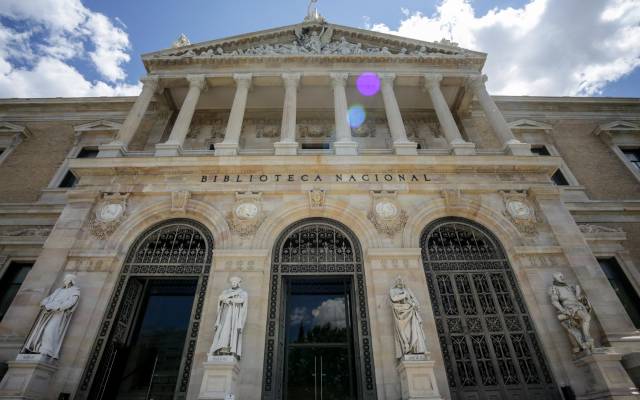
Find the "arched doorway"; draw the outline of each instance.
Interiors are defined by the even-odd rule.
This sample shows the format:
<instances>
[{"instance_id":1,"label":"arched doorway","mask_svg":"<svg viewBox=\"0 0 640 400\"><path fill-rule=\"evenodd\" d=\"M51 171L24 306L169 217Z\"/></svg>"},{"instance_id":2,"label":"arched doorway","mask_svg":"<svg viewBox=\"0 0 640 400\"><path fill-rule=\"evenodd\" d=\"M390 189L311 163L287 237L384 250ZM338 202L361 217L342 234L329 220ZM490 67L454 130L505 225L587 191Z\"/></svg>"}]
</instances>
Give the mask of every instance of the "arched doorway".
<instances>
[{"instance_id":1,"label":"arched doorway","mask_svg":"<svg viewBox=\"0 0 640 400\"><path fill-rule=\"evenodd\" d=\"M559 393L550 372L514 274L500 244L494 236L481 226L461 218L444 218L431 223L423 232L421 239L422 258L452 399L560 399Z\"/></svg>"},{"instance_id":2,"label":"arched doorway","mask_svg":"<svg viewBox=\"0 0 640 400\"><path fill-rule=\"evenodd\" d=\"M157 400L185 399L187 391L212 257L213 239L208 229L198 222L186 219L172 219L149 228L131 246L107 308L82 379L77 398L95 400L110 399L151 398Z\"/></svg>"},{"instance_id":3,"label":"arched doorway","mask_svg":"<svg viewBox=\"0 0 640 400\"><path fill-rule=\"evenodd\" d=\"M298 222L286 229L278 239L274 248L271 272L263 378L263 399L285 399L289 400L306 398L319 400L376 399L376 392L364 270L360 245L354 234L345 226L335 221L319 218L310 218Z\"/></svg>"}]
</instances>

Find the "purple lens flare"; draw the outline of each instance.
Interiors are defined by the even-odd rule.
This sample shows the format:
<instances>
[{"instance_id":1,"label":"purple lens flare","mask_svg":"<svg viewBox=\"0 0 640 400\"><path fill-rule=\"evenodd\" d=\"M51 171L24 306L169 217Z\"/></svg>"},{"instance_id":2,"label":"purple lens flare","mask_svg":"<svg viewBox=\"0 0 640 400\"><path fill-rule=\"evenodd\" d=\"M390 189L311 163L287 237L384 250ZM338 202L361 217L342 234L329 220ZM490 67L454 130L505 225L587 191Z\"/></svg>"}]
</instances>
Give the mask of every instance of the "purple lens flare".
<instances>
[{"instance_id":1,"label":"purple lens flare","mask_svg":"<svg viewBox=\"0 0 640 400\"><path fill-rule=\"evenodd\" d=\"M372 72L364 72L357 77L356 83L356 87L361 95L366 96L373 96L379 92L380 88L380 80L377 74Z\"/></svg>"}]
</instances>

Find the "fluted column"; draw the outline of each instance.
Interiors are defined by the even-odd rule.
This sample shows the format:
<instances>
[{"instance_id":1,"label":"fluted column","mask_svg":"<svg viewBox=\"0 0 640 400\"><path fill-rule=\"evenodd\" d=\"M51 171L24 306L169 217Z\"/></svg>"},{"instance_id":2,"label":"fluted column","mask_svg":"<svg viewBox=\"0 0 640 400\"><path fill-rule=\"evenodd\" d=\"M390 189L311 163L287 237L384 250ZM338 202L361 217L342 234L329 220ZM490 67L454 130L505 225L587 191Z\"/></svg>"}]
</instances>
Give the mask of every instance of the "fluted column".
<instances>
[{"instance_id":1,"label":"fluted column","mask_svg":"<svg viewBox=\"0 0 640 400\"><path fill-rule=\"evenodd\" d=\"M417 143L408 141L404 124L394 91L394 82L396 75L392 73L379 74L381 81L381 90L388 124L392 138L395 154L400 155L413 155L417 154Z\"/></svg>"},{"instance_id":2,"label":"fluted column","mask_svg":"<svg viewBox=\"0 0 640 400\"><path fill-rule=\"evenodd\" d=\"M223 142L216 144L215 155L219 156L230 155L238 155L239 141L247 102L248 92L252 82L252 74L247 73L245 74L234 74L233 77L236 83L236 90L228 121L225 132L225 136Z\"/></svg>"},{"instance_id":3,"label":"fluted column","mask_svg":"<svg viewBox=\"0 0 640 400\"><path fill-rule=\"evenodd\" d=\"M498 108L493 99L488 93L485 86L486 75L475 76L468 79L468 86L472 91L476 97L488 120L489 124L500 140L505 150L509 153L515 155L532 155L529 144L523 143L516 139L503 116L501 112Z\"/></svg>"},{"instance_id":4,"label":"fluted column","mask_svg":"<svg viewBox=\"0 0 640 400\"><path fill-rule=\"evenodd\" d=\"M357 155L357 143L353 141L350 126L348 119L348 107L346 95L346 82L348 77L348 73L331 73L330 76L334 97L334 104L336 139L334 143L335 155Z\"/></svg>"},{"instance_id":5,"label":"fluted column","mask_svg":"<svg viewBox=\"0 0 640 400\"><path fill-rule=\"evenodd\" d=\"M286 73L282 75L285 88L285 92L281 128L281 136L279 142L274 143L275 151L276 155L297 155L298 144L296 141L296 122L297 100L297 91L300 79L300 73Z\"/></svg>"},{"instance_id":6,"label":"fluted column","mask_svg":"<svg viewBox=\"0 0 640 400\"><path fill-rule=\"evenodd\" d=\"M464 141L442 92L440 85L443 77L439 74L425 74L425 88L429 95L443 133L449 144L453 153L457 155L466 155L475 154L475 144Z\"/></svg>"},{"instance_id":7,"label":"fluted column","mask_svg":"<svg viewBox=\"0 0 640 400\"><path fill-rule=\"evenodd\" d=\"M202 75L191 75L186 77L189 83L189 89L172 129L168 140L164 143L160 143L156 145L155 156L176 156L181 154L183 145L187 134L201 93L206 86L206 78Z\"/></svg>"},{"instance_id":8,"label":"fluted column","mask_svg":"<svg viewBox=\"0 0 640 400\"><path fill-rule=\"evenodd\" d=\"M127 152L127 147L136 133L154 95L159 88L159 78L156 76L146 76L141 79L143 85L141 93L136 99L133 106L126 118L115 139L110 143L99 146L99 152L98 157L118 157L123 155Z\"/></svg>"}]
</instances>

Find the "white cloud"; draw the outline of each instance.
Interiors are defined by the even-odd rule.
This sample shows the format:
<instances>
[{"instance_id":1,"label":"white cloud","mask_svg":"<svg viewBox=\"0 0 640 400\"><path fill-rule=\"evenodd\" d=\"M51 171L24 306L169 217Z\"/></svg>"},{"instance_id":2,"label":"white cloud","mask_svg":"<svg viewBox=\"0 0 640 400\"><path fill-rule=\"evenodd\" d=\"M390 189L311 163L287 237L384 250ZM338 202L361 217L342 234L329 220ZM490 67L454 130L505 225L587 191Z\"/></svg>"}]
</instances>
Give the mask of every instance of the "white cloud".
<instances>
[{"instance_id":1,"label":"white cloud","mask_svg":"<svg viewBox=\"0 0 640 400\"><path fill-rule=\"evenodd\" d=\"M0 15L9 24L0 26L0 97L39 97L135 95L142 89L139 83L132 85L125 82L127 76L123 65L130 60L130 45L127 33L104 15L90 10L83 5L80 0L2 0L0 4ZM90 82L75 66L76 62L89 64L101 78ZM125 29L124 23L118 22Z\"/></svg>"},{"instance_id":2,"label":"white cloud","mask_svg":"<svg viewBox=\"0 0 640 400\"><path fill-rule=\"evenodd\" d=\"M488 56L485 71L489 78L488 87L492 94L527 95L599 95L606 84L617 80L640 66L640 2L633 0L586 1L582 0L532 0L521 8L495 8L481 16L476 16L470 0L442 0L433 15L428 16L418 12L411 12L400 23L397 29L393 30L384 24L376 23L371 26L373 30L430 41L439 41L442 37L457 42L462 47L485 52Z\"/></svg>"},{"instance_id":3,"label":"white cloud","mask_svg":"<svg viewBox=\"0 0 640 400\"><path fill-rule=\"evenodd\" d=\"M321 326L330 325L335 328L344 328L346 325L346 312L344 298L327 299L321 303L320 306L312 310L312 314L314 318L313 322L313 326Z\"/></svg>"}]
</instances>

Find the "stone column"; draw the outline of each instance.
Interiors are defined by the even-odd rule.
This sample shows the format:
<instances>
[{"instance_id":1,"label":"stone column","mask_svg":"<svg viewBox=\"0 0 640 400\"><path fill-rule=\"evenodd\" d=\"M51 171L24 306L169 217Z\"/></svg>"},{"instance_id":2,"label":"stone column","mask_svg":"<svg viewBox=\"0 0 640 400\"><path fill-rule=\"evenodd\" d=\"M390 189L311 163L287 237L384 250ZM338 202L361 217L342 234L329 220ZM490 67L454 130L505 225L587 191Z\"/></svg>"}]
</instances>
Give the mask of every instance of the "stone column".
<instances>
[{"instance_id":1,"label":"stone column","mask_svg":"<svg viewBox=\"0 0 640 400\"><path fill-rule=\"evenodd\" d=\"M468 79L468 86L472 91L478 100L485 114L490 125L499 138L502 143L504 150L513 155L532 155L530 148L530 144L523 143L516 139L503 116L501 112L498 108L493 99L488 93L485 86L486 75L475 76Z\"/></svg>"},{"instance_id":2,"label":"stone column","mask_svg":"<svg viewBox=\"0 0 640 400\"><path fill-rule=\"evenodd\" d=\"M404 124L394 91L394 82L396 75L392 73L379 74L381 81L381 88L387 121L393 141L394 152L398 155L417 155L417 144L408 140Z\"/></svg>"},{"instance_id":3,"label":"stone column","mask_svg":"<svg viewBox=\"0 0 640 400\"><path fill-rule=\"evenodd\" d=\"M300 79L300 73L284 73L282 77L285 87L285 94L281 126L281 134L280 141L274 144L275 150L275 155L297 155L298 144L296 141L296 122L297 100L297 91Z\"/></svg>"},{"instance_id":4,"label":"stone column","mask_svg":"<svg viewBox=\"0 0 640 400\"><path fill-rule=\"evenodd\" d=\"M334 143L335 155L357 155L357 143L352 140L350 125L348 119L348 107L345 89L348 73L331 73L330 77L333 89L334 99L335 124L336 136L336 142Z\"/></svg>"},{"instance_id":5,"label":"stone column","mask_svg":"<svg viewBox=\"0 0 640 400\"><path fill-rule=\"evenodd\" d=\"M470 155L475 154L475 143L465 142L462 137L448 105L441 90L440 83L443 77L439 74L425 74L425 88L429 94L431 100L442 130L451 148L454 155Z\"/></svg>"},{"instance_id":6,"label":"stone column","mask_svg":"<svg viewBox=\"0 0 640 400\"><path fill-rule=\"evenodd\" d=\"M182 147L190 126L201 92L206 86L206 78L202 75L188 75L187 79L189 83L189 89L172 129L168 140L164 143L160 143L156 144L155 156L179 156L182 152Z\"/></svg>"},{"instance_id":7,"label":"stone column","mask_svg":"<svg viewBox=\"0 0 640 400\"><path fill-rule=\"evenodd\" d=\"M233 77L236 83L236 91L225 133L224 141L215 145L215 156L238 155L239 142L249 89L252 82L252 74L248 73L246 74L234 74Z\"/></svg>"},{"instance_id":8,"label":"stone column","mask_svg":"<svg viewBox=\"0 0 640 400\"><path fill-rule=\"evenodd\" d=\"M126 118L116 137L112 142L99 146L99 152L98 157L118 157L122 156L126 153L128 145L134 136L146 112L154 94L159 88L159 78L156 76L148 76L141 79L143 83L143 87L132 108Z\"/></svg>"}]
</instances>

